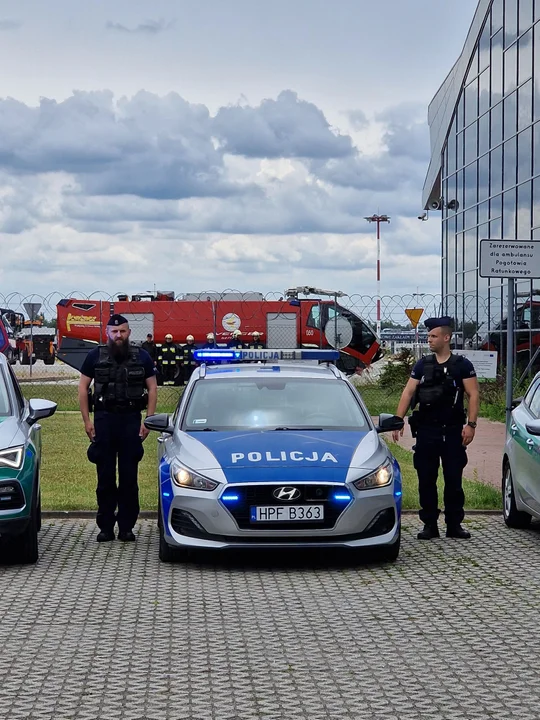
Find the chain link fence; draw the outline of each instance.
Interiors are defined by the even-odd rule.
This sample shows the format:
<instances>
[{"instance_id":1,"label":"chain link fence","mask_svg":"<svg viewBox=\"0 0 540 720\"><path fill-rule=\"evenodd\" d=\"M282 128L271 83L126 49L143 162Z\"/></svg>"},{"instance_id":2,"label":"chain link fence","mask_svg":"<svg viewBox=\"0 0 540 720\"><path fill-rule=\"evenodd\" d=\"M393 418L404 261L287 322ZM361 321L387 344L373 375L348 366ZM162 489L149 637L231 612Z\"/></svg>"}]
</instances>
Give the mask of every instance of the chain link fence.
<instances>
[{"instance_id":1,"label":"chain link fence","mask_svg":"<svg viewBox=\"0 0 540 720\"><path fill-rule=\"evenodd\" d=\"M58 342L57 327L57 304L67 299L78 300L81 308L87 303L96 307L95 325L86 327L90 339L105 342L104 328L111 312L120 312L129 317L133 341L140 345L150 331L158 342L169 331L179 345L185 344L186 330L180 331L178 319L189 302L189 325L183 324L194 335L199 346L204 345L207 332L212 332L218 345L227 345L231 340L235 329L241 329L243 342L248 346L258 338L253 334L259 332L265 345L273 347L323 346L323 333L314 333L314 343L309 342L310 325L321 328L323 303L330 308L326 313L325 345L347 344L347 323L343 326L342 307L357 316L374 332L377 328L377 297L369 295L332 293L312 303L309 318L302 319L308 336L300 339L288 316L293 314L295 297L281 292L262 294L254 292L244 293L230 289L175 296L171 293L159 293L160 300L152 293L133 296L96 292L89 295L74 292L68 297L55 292L43 296L14 293L0 297L0 308L5 334L9 335L9 347L4 352L11 355L12 366L27 397L43 397L57 402L61 410L78 411L77 392L79 372L55 357ZM490 293L486 299L466 293L459 297L420 293L381 296L381 326L380 343L385 353L379 360L356 366L352 381L359 386L371 413L395 411L400 394L415 356L427 351L426 336L422 321L427 317L448 314L455 318L455 347L498 350L500 362L504 360L506 304L503 286L498 293ZM518 297L516 311L516 348L523 368L531 357L536 324L540 324L533 298ZM159 387L159 411L173 411L183 390L183 385ZM424 312L417 333L412 327L405 311L412 308L422 308ZM84 311L73 308L69 327L77 327ZM29 303L39 304L37 319L32 326L29 322ZM228 312L231 297L241 304L241 312ZM266 310L263 328L261 302ZM148 311L139 303L148 301Z\"/></svg>"}]
</instances>

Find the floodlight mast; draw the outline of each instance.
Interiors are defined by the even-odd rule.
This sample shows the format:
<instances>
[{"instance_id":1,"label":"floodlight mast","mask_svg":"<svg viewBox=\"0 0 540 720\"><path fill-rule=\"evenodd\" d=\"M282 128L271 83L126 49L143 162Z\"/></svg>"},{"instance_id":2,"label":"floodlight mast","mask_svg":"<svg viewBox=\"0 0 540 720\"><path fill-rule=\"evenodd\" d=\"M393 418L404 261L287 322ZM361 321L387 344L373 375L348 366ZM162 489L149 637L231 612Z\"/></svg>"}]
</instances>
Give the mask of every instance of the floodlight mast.
<instances>
[{"instance_id":1,"label":"floodlight mast","mask_svg":"<svg viewBox=\"0 0 540 720\"><path fill-rule=\"evenodd\" d=\"M381 215L374 214L374 215L365 217L364 219L371 223L376 222L377 231L376 236L377 246L377 334L380 338L381 328L381 299L380 284L381 280L380 267L381 244L380 243L380 224L384 222L386 223L390 223L390 217L387 215Z\"/></svg>"}]
</instances>

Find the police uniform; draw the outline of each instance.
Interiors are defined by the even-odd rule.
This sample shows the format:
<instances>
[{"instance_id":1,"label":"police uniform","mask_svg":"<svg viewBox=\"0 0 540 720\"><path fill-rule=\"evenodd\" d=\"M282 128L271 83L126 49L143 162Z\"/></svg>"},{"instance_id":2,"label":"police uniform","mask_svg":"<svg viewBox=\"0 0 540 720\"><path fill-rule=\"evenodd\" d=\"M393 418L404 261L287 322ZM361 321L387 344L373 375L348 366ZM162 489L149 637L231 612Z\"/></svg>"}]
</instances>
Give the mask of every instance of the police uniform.
<instances>
[{"instance_id":1,"label":"police uniform","mask_svg":"<svg viewBox=\"0 0 540 720\"><path fill-rule=\"evenodd\" d=\"M146 379L155 375L154 364L147 352L139 348L130 347L127 358L119 363L111 354L107 346L99 346L89 352L81 368L81 373L94 380L94 421L95 437L88 450L88 459L97 466L97 502L98 508L96 522L101 531L112 534L117 521L120 534L130 533L137 520L139 512L138 483L138 465L144 453L140 432L141 424L141 412L147 405ZM113 315L107 325L119 325L128 321L121 316ZM116 480L117 462L118 466L118 486Z\"/></svg>"},{"instance_id":2,"label":"police uniform","mask_svg":"<svg viewBox=\"0 0 540 720\"><path fill-rule=\"evenodd\" d=\"M182 368L182 379L184 384L187 384L197 364L193 354L197 348L193 341L193 336L188 336L188 342L181 348L180 353Z\"/></svg>"},{"instance_id":3,"label":"police uniform","mask_svg":"<svg viewBox=\"0 0 540 720\"><path fill-rule=\"evenodd\" d=\"M180 359L180 355L177 346L172 340L172 336L167 335L166 338L171 336L171 340L163 343L159 349L157 361L163 381L163 385L174 385L176 379L178 368L178 363Z\"/></svg>"},{"instance_id":4,"label":"police uniform","mask_svg":"<svg viewBox=\"0 0 540 720\"><path fill-rule=\"evenodd\" d=\"M154 362L157 358L157 347L155 343L152 339L148 339L143 342L141 347L147 352Z\"/></svg>"},{"instance_id":5,"label":"police uniform","mask_svg":"<svg viewBox=\"0 0 540 720\"><path fill-rule=\"evenodd\" d=\"M465 420L463 380L477 376L471 361L462 356L452 354L446 362L439 364L435 355L425 356L416 363L410 376L419 381L414 402L417 406L409 421L413 435L416 439L414 450L414 465L418 475L419 484L420 518L427 528L419 534L419 538L437 537L438 504L437 481L440 462L443 467L445 520L449 532L455 531L455 537L469 537L468 533L460 528L464 515L464 494L462 486L462 474L467 462L467 453L463 445L462 432ZM452 319L445 317L426 320L425 324L428 330L450 325Z\"/></svg>"}]
</instances>

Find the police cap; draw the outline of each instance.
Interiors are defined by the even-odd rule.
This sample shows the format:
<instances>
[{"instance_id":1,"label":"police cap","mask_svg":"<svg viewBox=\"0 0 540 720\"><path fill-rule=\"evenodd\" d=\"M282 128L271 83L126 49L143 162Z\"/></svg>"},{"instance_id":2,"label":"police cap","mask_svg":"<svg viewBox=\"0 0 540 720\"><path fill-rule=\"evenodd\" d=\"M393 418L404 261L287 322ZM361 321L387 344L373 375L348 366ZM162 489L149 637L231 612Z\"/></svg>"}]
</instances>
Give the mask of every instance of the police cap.
<instances>
[{"instance_id":1,"label":"police cap","mask_svg":"<svg viewBox=\"0 0 540 720\"><path fill-rule=\"evenodd\" d=\"M449 316L443 316L438 318L432 318L426 319L424 324L428 330L432 330L441 327L448 327L453 330L453 319Z\"/></svg>"},{"instance_id":2,"label":"police cap","mask_svg":"<svg viewBox=\"0 0 540 720\"><path fill-rule=\"evenodd\" d=\"M109 319L107 323L107 326L117 326L128 323L128 320L123 316L119 314L113 314Z\"/></svg>"}]
</instances>

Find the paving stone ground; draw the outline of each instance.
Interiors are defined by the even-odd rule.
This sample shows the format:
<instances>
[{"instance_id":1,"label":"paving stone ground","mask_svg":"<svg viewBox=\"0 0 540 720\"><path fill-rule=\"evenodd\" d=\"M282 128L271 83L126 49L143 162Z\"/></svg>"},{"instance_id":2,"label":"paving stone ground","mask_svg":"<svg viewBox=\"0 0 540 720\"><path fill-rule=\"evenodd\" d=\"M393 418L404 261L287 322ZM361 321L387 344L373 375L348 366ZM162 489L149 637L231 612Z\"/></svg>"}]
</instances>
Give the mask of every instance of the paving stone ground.
<instances>
[{"instance_id":1,"label":"paving stone ground","mask_svg":"<svg viewBox=\"0 0 540 720\"><path fill-rule=\"evenodd\" d=\"M540 530L510 531L497 516L475 516L467 523L473 535L472 541L440 540L424 543L416 541L417 518L405 516L403 552L395 565L383 565L335 554L303 553L237 554L229 556L199 555L186 565L159 564L155 521L140 521L137 544L96 544L94 523L82 519L46 520L40 534L42 559L33 567L0 565L0 719L208 720L319 719L326 718L444 720L538 720L540 689L537 634L540 599Z\"/></svg>"}]
</instances>

